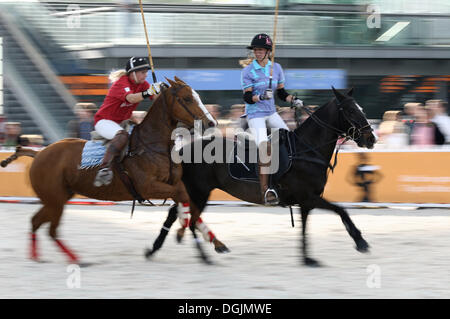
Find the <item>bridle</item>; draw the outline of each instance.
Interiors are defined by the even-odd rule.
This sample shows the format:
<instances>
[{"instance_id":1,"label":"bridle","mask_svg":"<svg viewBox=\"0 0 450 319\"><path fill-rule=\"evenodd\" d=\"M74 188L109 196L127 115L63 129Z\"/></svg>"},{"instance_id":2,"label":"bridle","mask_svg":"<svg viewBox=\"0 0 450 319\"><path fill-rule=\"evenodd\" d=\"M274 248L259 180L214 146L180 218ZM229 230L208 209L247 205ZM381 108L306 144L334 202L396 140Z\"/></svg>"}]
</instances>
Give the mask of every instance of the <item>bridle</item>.
<instances>
[{"instance_id":1,"label":"bridle","mask_svg":"<svg viewBox=\"0 0 450 319\"><path fill-rule=\"evenodd\" d=\"M321 126L330 130L334 131L338 136L337 140L341 138L345 138L346 140L350 139L354 141L360 138L363 133L369 133L373 131L369 123L368 124L358 128L356 124L350 119L343 108L343 105L346 101L353 100L352 98L347 98L337 103L339 118L338 122L341 122L341 114L344 119L350 126L347 131L344 131L327 123L323 121L319 118L310 110L306 108L303 109L310 117L314 121Z\"/></svg>"},{"instance_id":2,"label":"bridle","mask_svg":"<svg viewBox=\"0 0 450 319\"><path fill-rule=\"evenodd\" d=\"M181 105L186 112L195 120L193 121L201 120L201 121L210 114L208 111L204 113L201 117L199 117L193 113L192 112L189 108L182 100L178 95L178 92L182 89L186 87L188 87L188 85L180 85L182 86L168 88L171 90L171 94L173 98L175 98L179 105ZM172 113L174 118L179 122L184 122L177 118L176 118L175 114Z\"/></svg>"},{"instance_id":3,"label":"bridle","mask_svg":"<svg viewBox=\"0 0 450 319\"><path fill-rule=\"evenodd\" d=\"M343 117L345 121L349 123L350 125L349 129L346 132L340 129L323 121L313 112L306 108L302 109L308 114L310 118L314 121L320 126L324 128L328 129L336 133L337 137L320 145L310 146L305 150L304 149L301 153L312 151L320 156L322 155L316 150L323 146L331 144L335 144L339 139L344 138L344 141L337 148L335 154L335 159L333 165L325 162L321 163L328 167L333 171L337 163L337 156L340 150L340 146L350 139L355 141L359 139L362 134L369 132L373 130L369 124L363 126L358 128L356 124L349 118L343 108L344 103L349 100L354 100L351 98L346 98L337 104L339 117L338 119L338 123L341 123ZM298 153L293 154L293 158L300 159L305 159L311 161L311 159L307 157L299 155ZM296 133L295 134L301 141L304 138Z\"/></svg>"},{"instance_id":4,"label":"bridle","mask_svg":"<svg viewBox=\"0 0 450 319\"><path fill-rule=\"evenodd\" d=\"M184 88L189 86L187 85L181 85L176 87L165 88L162 90L170 90L171 95L183 108L194 120L194 122L198 120L203 120L210 112L205 112L203 116L198 116L194 114L178 95L179 91ZM166 110L164 113L165 118L165 122L168 127L171 127L168 123L168 115L170 111L174 120L178 122L185 122L176 117L173 111L173 103L167 103L165 94L162 98L163 106ZM155 143L147 143L143 141L139 133L140 125L136 125L134 131L137 136L137 140L139 144L143 146L146 151L149 152L155 151L161 153L166 153L166 150L158 150L154 149L154 148L150 150L149 145Z\"/></svg>"}]
</instances>

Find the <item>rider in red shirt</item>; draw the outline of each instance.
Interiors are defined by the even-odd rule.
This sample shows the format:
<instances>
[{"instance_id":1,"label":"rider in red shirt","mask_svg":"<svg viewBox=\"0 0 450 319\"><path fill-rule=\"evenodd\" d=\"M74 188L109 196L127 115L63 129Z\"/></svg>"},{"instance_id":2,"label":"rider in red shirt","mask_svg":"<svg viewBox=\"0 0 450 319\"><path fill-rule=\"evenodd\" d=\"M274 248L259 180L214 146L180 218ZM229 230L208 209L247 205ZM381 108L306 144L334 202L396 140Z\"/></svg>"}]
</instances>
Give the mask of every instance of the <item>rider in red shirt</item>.
<instances>
[{"instance_id":1,"label":"rider in red shirt","mask_svg":"<svg viewBox=\"0 0 450 319\"><path fill-rule=\"evenodd\" d=\"M111 140L111 142L105 153L103 160L94 182L94 186L98 187L103 185L107 185L111 183L113 176L110 166L114 157L120 154L123 149L126 145L128 140L128 134L119 124L123 121L129 119L140 102L147 98L153 99L160 91L161 83L155 83L151 85L146 81L147 74L150 67L147 58L138 58L132 57L127 62L126 69L113 72L110 76L113 83L102 105L93 118L96 132L105 138Z\"/></svg>"}]
</instances>

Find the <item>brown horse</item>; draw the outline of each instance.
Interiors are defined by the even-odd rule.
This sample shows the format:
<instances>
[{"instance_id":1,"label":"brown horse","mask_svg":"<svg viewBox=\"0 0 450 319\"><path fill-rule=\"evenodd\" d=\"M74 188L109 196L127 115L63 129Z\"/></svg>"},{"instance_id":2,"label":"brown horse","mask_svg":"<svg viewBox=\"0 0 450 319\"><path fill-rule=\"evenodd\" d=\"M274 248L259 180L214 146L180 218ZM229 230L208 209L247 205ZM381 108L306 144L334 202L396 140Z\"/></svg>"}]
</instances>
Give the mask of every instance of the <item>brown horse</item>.
<instances>
[{"instance_id":1,"label":"brown horse","mask_svg":"<svg viewBox=\"0 0 450 319\"><path fill-rule=\"evenodd\" d=\"M216 125L217 121L207 111L196 92L175 76L175 81L168 80L171 86L163 90L151 107L141 124L136 125L129 139L129 154L125 156L121 163L133 182L135 189L145 199L162 199L171 198L176 203L189 203L189 198L181 180L182 170L181 165L171 162L171 151L173 144L171 136L179 121L192 128L195 120L200 120L208 127ZM43 205L37 213L32 217L31 246L31 259L38 260L36 232L42 224L50 222L49 235L63 252L68 256L71 263L78 263L78 257L57 238L57 230L66 202L76 194L83 195L94 199L115 201L134 200L132 196L114 169L114 178L110 185L99 187L93 186L94 178L97 172L97 168L79 169L82 151L86 141L79 139L62 139L38 152L28 149L18 148L15 154L1 163L3 167L20 156L29 156L34 157L29 173L32 188L40 199Z\"/></svg>"}]
</instances>

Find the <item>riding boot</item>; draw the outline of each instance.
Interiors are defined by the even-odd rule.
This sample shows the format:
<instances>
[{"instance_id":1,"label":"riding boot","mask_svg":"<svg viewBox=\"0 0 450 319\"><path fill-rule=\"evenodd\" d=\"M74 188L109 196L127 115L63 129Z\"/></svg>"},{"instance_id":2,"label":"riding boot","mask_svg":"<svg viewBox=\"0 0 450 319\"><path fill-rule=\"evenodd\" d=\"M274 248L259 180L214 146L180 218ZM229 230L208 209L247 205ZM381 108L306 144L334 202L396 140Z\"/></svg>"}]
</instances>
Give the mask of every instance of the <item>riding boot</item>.
<instances>
[{"instance_id":1,"label":"riding boot","mask_svg":"<svg viewBox=\"0 0 450 319\"><path fill-rule=\"evenodd\" d=\"M271 164L271 160L269 163L263 163L260 161L258 161L259 169L258 173L259 173L260 186L261 188L262 202L266 205L278 205L279 201L277 192L273 188L269 187L269 174L265 171L268 170ZM267 146L267 155L271 158L271 148L269 143Z\"/></svg>"},{"instance_id":2,"label":"riding boot","mask_svg":"<svg viewBox=\"0 0 450 319\"><path fill-rule=\"evenodd\" d=\"M95 178L94 182L94 186L99 187L103 185L109 185L112 181L113 177L113 173L110 167L112 162L116 156L119 156L122 151L127 144L128 140L128 133L124 130L119 130L111 141L106 151L98 172Z\"/></svg>"}]
</instances>

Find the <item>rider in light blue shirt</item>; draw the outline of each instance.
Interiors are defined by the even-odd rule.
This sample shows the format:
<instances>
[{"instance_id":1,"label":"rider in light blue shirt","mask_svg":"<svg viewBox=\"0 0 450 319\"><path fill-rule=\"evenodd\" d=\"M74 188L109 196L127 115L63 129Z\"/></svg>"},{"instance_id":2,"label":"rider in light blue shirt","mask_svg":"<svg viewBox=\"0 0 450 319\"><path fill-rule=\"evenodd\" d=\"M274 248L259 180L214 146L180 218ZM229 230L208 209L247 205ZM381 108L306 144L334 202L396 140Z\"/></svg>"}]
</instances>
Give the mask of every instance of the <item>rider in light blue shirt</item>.
<instances>
[{"instance_id":1,"label":"rider in light blue shirt","mask_svg":"<svg viewBox=\"0 0 450 319\"><path fill-rule=\"evenodd\" d=\"M281 100L291 103L291 107L302 107L303 103L300 99L287 93L284 88L284 74L281 66L277 63L273 64L272 82L271 87L269 87L272 64L269 60L272 49L272 41L268 35L264 34L258 34L253 39L251 43L247 48L253 51L255 58L250 64L243 69L241 77L241 82L244 93L243 97L245 102L248 125L252 133L259 148L263 147L267 149L267 155L271 158L271 150L270 143L268 143L267 128L282 128L288 130L288 128L276 111L273 92L275 91ZM267 168L271 164L259 162L259 178L261 187L262 199L262 203L270 205L275 205L279 203L278 195L274 189L269 187L269 177Z\"/></svg>"},{"instance_id":2,"label":"rider in light blue shirt","mask_svg":"<svg viewBox=\"0 0 450 319\"><path fill-rule=\"evenodd\" d=\"M257 60L253 60L253 62L242 70L241 82L243 90L250 88L252 88L252 94L263 95L269 87L270 69L272 64L269 60L265 66L260 65ZM250 119L265 116L269 116L276 112L274 100L273 98L271 99L264 99L252 104L245 103L247 118ZM270 89L275 92L280 84L284 84L285 79L282 68L279 63L274 63L272 86Z\"/></svg>"}]
</instances>

